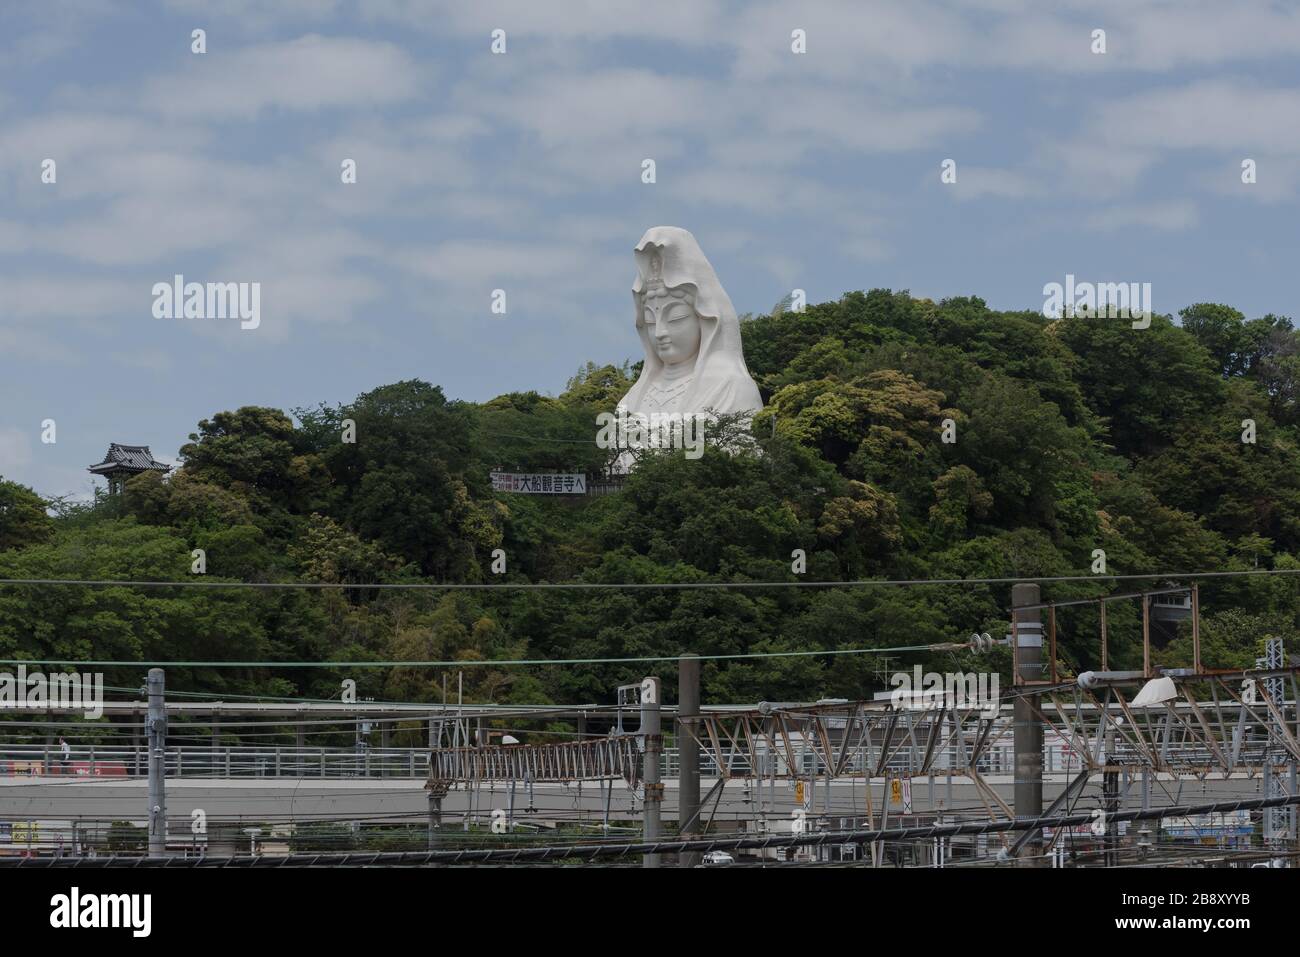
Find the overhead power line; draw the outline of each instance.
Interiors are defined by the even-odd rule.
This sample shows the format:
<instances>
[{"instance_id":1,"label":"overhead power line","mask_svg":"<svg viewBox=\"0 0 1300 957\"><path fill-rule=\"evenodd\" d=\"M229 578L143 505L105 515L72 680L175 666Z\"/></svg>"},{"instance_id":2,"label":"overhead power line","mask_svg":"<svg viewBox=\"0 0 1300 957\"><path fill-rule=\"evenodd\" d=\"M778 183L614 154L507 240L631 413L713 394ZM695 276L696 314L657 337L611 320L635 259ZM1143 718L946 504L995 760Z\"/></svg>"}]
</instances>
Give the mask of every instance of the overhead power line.
<instances>
[{"instance_id":1,"label":"overhead power line","mask_svg":"<svg viewBox=\"0 0 1300 957\"><path fill-rule=\"evenodd\" d=\"M1036 583L1131 581L1146 580L1194 580L1243 577L1300 575L1298 569L1257 569L1106 575L1082 574L1077 575L926 579L888 579L800 581L664 582L541 582L455 583L416 582L389 583L263 582L188 580L31 579L0 578L0 586L64 586L219 589L224 588L284 589L416 590L437 591L462 590L643 590L889 587L907 587Z\"/></svg>"},{"instance_id":2,"label":"overhead power line","mask_svg":"<svg viewBox=\"0 0 1300 957\"><path fill-rule=\"evenodd\" d=\"M612 658L428 660L378 661L145 661L46 659L0 659L0 664L17 665L31 665L74 664L79 666L222 667L275 668L328 668L477 667L638 663L679 661L684 655L658 655ZM959 643L939 643L881 648L815 650L699 655L692 656L704 660L723 660L854 655L952 649L965 646Z\"/></svg>"},{"instance_id":3,"label":"overhead power line","mask_svg":"<svg viewBox=\"0 0 1300 957\"><path fill-rule=\"evenodd\" d=\"M234 856L195 858L166 857L160 858L109 856L97 858L0 858L0 867L132 867L136 868L350 866L545 862L565 858L595 859L689 852L846 844L866 844L878 841L922 840L941 837L1075 826L1094 821L1090 812L1053 816L868 830L827 831L810 834L627 843L595 843L498 849L467 849L411 852L333 853L302 853L279 856ZM1184 817L1219 812L1228 813L1300 804L1300 795L1113 812L1106 819L1115 822Z\"/></svg>"}]
</instances>

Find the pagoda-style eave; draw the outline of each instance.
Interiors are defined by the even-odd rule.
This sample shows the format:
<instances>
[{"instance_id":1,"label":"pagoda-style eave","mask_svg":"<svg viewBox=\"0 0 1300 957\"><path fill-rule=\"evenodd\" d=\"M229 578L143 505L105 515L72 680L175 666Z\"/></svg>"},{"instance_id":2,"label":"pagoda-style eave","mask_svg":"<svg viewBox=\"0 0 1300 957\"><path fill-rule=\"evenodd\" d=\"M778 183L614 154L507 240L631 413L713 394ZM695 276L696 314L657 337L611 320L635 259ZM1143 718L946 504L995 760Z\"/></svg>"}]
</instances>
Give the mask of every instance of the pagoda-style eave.
<instances>
[{"instance_id":1,"label":"pagoda-style eave","mask_svg":"<svg viewBox=\"0 0 1300 957\"><path fill-rule=\"evenodd\" d=\"M165 473L171 471L171 466L161 465L144 468L133 467L115 463L107 465L88 466L88 471L100 475L108 475L122 473L133 474L141 474L152 471Z\"/></svg>"}]
</instances>

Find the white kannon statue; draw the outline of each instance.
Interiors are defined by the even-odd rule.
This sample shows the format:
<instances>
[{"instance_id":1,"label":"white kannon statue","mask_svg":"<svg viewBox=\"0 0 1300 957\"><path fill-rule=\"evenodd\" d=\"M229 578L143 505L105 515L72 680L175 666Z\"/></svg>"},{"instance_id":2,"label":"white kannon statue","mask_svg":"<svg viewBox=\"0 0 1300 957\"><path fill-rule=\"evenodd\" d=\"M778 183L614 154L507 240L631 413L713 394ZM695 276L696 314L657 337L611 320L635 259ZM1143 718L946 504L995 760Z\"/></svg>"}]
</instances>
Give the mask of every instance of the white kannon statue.
<instances>
[{"instance_id":1,"label":"white kannon statue","mask_svg":"<svg viewBox=\"0 0 1300 957\"><path fill-rule=\"evenodd\" d=\"M718 414L759 411L764 404L744 361L738 318L729 298L692 234L678 227L658 226L647 230L634 250L638 273L632 288L636 318L634 322L646 353L641 375L618 406L630 413Z\"/></svg>"}]
</instances>

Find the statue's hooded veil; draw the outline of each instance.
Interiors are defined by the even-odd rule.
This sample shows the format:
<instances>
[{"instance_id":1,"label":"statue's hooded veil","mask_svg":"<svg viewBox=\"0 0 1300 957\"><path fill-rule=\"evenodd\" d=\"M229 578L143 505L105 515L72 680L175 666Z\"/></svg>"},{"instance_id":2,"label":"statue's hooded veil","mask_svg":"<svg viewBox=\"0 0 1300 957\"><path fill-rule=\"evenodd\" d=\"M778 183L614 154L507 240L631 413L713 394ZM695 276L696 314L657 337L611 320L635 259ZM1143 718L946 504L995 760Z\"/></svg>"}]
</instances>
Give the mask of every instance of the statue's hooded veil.
<instances>
[{"instance_id":1,"label":"statue's hooded veil","mask_svg":"<svg viewBox=\"0 0 1300 957\"><path fill-rule=\"evenodd\" d=\"M639 378L619 404L633 412L641 410L646 391L664 366L642 321L642 293L652 274L652 263L657 257L660 277L669 290L690 283L695 289L694 307L701 319L701 338L691 388L681 407L687 412L729 413L762 409L762 399L744 361L738 318L730 300L692 233L677 227L658 226L647 230L634 250L638 271L632 288L636 326L646 357Z\"/></svg>"}]
</instances>

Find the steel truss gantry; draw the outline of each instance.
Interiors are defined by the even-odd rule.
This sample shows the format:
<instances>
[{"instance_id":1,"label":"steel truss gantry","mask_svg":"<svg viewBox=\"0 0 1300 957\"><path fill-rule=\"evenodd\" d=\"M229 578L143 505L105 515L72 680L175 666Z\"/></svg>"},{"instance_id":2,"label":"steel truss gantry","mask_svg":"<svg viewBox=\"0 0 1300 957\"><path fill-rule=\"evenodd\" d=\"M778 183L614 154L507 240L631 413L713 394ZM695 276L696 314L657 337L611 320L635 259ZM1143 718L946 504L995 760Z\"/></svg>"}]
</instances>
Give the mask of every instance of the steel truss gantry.
<instances>
[{"instance_id":1,"label":"steel truss gantry","mask_svg":"<svg viewBox=\"0 0 1300 957\"><path fill-rule=\"evenodd\" d=\"M1154 704L1134 705L1143 678L1119 679L1086 689L1077 682L1035 686L1036 713L1055 758L1045 763L1049 773L1064 774L1068 783L1053 809L1077 794L1093 776L1119 772L1144 781L1144 808L1149 803L1151 776L1198 780L1269 775L1272 793L1295 793L1295 768L1300 759L1300 725L1296 705L1296 667L1268 667L1240 672L1165 675L1175 692ZM1012 707L1005 695L996 709L968 707L951 689L927 705L878 700L717 710L674 722L679 742L694 740L702 752L702 773L719 789L729 781L831 781L842 778L907 782L962 777L971 781L990 821L1015 818L1013 811L988 778L1011 772ZM621 778L636 788L642 752L640 736L634 732L551 744L516 744L433 749L429 786L440 789L498 781L568 782ZM875 818L870 786L865 789L868 819Z\"/></svg>"}]
</instances>

